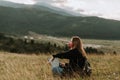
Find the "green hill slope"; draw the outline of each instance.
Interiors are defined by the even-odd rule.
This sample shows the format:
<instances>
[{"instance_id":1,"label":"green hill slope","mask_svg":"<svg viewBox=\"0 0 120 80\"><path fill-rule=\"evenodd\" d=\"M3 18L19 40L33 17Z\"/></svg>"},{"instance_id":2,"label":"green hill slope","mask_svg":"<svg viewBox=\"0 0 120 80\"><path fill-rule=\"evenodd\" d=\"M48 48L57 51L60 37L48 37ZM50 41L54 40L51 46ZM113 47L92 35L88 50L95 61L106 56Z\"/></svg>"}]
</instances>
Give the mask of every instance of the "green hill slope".
<instances>
[{"instance_id":1,"label":"green hill slope","mask_svg":"<svg viewBox=\"0 0 120 80\"><path fill-rule=\"evenodd\" d=\"M83 38L87 38L112 39L120 39L120 22L118 21L110 20L94 17L75 17L65 16L50 12L51 11L44 10L33 6L33 7L22 8L18 8L2 7L1 5L0 10L0 32L16 34L25 34L29 31L37 32L38 33L51 35L56 36L67 36L78 35L82 37Z\"/></svg>"}]
</instances>

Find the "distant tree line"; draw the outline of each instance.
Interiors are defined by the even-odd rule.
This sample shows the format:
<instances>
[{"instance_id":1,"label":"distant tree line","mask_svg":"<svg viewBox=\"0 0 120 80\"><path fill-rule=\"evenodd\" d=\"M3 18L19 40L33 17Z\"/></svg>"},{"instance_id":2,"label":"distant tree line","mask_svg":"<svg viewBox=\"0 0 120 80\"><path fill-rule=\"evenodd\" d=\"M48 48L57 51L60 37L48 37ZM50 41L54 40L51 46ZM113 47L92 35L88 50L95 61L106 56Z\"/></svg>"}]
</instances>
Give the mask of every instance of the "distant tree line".
<instances>
[{"instance_id":1,"label":"distant tree line","mask_svg":"<svg viewBox=\"0 0 120 80\"><path fill-rule=\"evenodd\" d=\"M6 51L14 53L21 53L30 54L35 53L33 54L48 53L52 53L50 54L59 52L69 50L68 46L67 45L63 46L58 46L55 42L54 44L50 42L40 43L36 42L34 39L30 39L28 42L27 39L23 39L17 38L7 37L2 34L0 34L0 50ZM85 50L88 54L94 53L99 54L104 54L104 53L103 51L99 51L95 48L90 47L86 47Z\"/></svg>"},{"instance_id":2,"label":"distant tree line","mask_svg":"<svg viewBox=\"0 0 120 80\"><path fill-rule=\"evenodd\" d=\"M91 54L91 53L94 54L92 53L97 54L106 54L104 52L92 47L86 47L85 49L86 53Z\"/></svg>"},{"instance_id":3,"label":"distant tree line","mask_svg":"<svg viewBox=\"0 0 120 80\"><path fill-rule=\"evenodd\" d=\"M99 50L96 48L91 47L87 47L85 48L84 48L86 53L89 54L105 54L103 51ZM69 50L68 46L66 45L64 49L65 50ZM114 53L115 53L115 52L114 51Z\"/></svg>"},{"instance_id":4,"label":"distant tree line","mask_svg":"<svg viewBox=\"0 0 120 80\"><path fill-rule=\"evenodd\" d=\"M42 53L52 53L63 50L64 48L65 47L57 46L58 45L54 43L54 44L49 43L51 42L41 43L35 43L35 41L33 39L28 42L24 39L25 40L21 39L18 39L20 38L16 39L10 37L6 37L1 34L0 35L0 50L11 52L16 53L25 53L29 54L33 53L37 54Z\"/></svg>"}]
</instances>

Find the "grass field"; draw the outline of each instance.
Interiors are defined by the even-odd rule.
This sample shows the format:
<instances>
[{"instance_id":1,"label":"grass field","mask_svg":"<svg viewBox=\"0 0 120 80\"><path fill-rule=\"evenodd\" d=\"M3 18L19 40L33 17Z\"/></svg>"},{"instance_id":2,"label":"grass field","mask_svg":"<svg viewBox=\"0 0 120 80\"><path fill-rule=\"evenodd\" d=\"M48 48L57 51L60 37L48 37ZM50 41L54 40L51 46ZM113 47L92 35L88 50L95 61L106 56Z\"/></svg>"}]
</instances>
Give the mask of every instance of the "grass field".
<instances>
[{"instance_id":1,"label":"grass field","mask_svg":"<svg viewBox=\"0 0 120 80\"><path fill-rule=\"evenodd\" d=\"M47 59L51 56L49 55L35 55L17 54L4 52L0 52L0 80L69 80L67 79L60 79L59 77L55 78L52 76L51 67L48 63L47 65ZM69 79L70 80L119 80L120 78L120 55L88 55L88 58L90 62L93 69L93 72L91 77L82 79L78 77Z\"/></svg>"}]
</instances>

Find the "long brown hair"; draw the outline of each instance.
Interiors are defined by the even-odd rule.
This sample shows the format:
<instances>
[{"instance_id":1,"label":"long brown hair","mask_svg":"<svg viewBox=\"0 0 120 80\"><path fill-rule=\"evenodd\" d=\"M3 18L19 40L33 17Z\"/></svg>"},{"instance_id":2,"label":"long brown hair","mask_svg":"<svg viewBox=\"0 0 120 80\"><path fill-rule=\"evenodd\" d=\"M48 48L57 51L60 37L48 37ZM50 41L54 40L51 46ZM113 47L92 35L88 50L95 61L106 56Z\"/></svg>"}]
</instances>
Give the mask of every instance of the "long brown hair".
<instances>
[{"instance_id":1,"label":"long brown hair","mask_svg":"<svg viewBox=\"0 0 120 80\"><path fill-rule=\"evenodd\" d=\"M82 54L84 57L87 57L85 50L84 50L82 41L79 36L73 36L72 39L73 48L77 48Z\"/></svg>"}]
</instances>

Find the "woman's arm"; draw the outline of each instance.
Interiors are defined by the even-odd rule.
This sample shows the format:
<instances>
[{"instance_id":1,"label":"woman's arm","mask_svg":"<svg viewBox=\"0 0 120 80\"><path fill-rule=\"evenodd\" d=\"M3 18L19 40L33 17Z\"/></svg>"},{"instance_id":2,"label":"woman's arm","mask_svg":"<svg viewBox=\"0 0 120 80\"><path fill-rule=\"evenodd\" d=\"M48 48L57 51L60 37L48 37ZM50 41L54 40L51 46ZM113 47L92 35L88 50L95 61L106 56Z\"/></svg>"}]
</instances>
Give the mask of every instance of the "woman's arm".
<instances>
[{"instance_id":1,"label":"woman's arm","mask_svg":"<svg viewBox=\"0 0 120 80\"><path fill-rule=\"evenodd\" d=\"M66 52L55 54L57 55L53 55L54 58L58 58L65 59L70 59L72 50Z\"/></svg>"}]
</instances>

